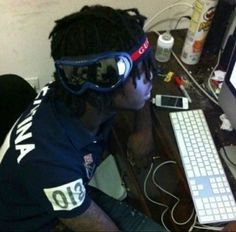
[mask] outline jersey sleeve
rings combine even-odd
[[[32,164],[28,165],[23,165],[22,170],[22,177],[26,186],[29,195],[35,201],[35,205],[39,205],[41,212],[45,212],[59,218],[71,218],[79,215],[83,213],[89,207],[91,200],[86,190],[85,184],[83,179],[83,175],[80,171],[54,165],[49,165]]]

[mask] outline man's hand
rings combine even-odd
[[[232,222],[228,224],[227,224],[222,231],[223,232],[235,232],[236,230],[236,222]]]

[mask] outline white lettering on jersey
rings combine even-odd
[[[26,133],[29,128],[31,127],[32,123],[32,122],[29,123],[19,128],[19,126],[16,128],[18,128],[16,132],[16,134],[18,134],[17,138],[15,140],[15,144],[17,144],[31,137],[32,137],[32,133],[30,132]]]
[[[18,144],[23,142],[24,143],[27,139],[32,137],[32,132],[30,131],[32,124],[33,117],[37,110],[42,100],[43,99],[38,99],[46,94],[49,88],[47,87],[49,86],[45,86],[41,91],[34,101],[33,103],[34,107],[32,108],[30,112],[27,116],[22,122],[17,125],[17,130],[16,132],[17,136],[15,140],[15,149],[19,151],[20,152],[18,158],[17,157],[17,162],[20,163],[20,162],[28,153],[34,149],[35,149],[35,144]]]
[[[24,144],[20,145],[17,145],[16,144],[15,149],[20,151],[20,154],[17,159],[17,162],[20,163],[21,159],[31,151],[34,149],[35,149],[35,144]]]
[[[26,123],[30,123],[28,122],[32,121],[32,117],[27,117],[27,118],[22,121],[22,122],[17,125],[18,129],[19,128],[26,124]]]
[[[17,126],[17,123],[19,119],[17,119],[17,120],[7,135],[4,142],[1,147],[0,150],[0,164],[5,154],[9,148],[10,144],[10,139],[13,128],[14,128],[16,124],[17,128],[16,134],[18,135],[15,141],[15,149],[20,151],[17,161],[19,163],[23,157],[35,148],[35,144],[20,144],[18,143],[23,142],[28,138],[32,137],[32,132],[29,132],[30,128],[31,128],[32,122],[33,117],[37,110],[42,100],[41,97],[45,96],[49,88],[48,86],[45,86],[40,92],[35,99],[33,103],[34,107],[27,116],[22,122],[18,124]]]
[[[46,195],[54,210],[54,211],[65,210],[69,211],[81,205],[83,202],[85,198],[86,190],[83,184],[83,182],[81,178],[77,180],[57,187],[49,188],[45,188],[44,191]]]
[[[32,125],[32,116],[31,116],[27,118],[24,121],[18,125],[17,128],[16,132],[17,136],[14,142],[15,142],[15,149],[19,151],[20,151],[19,155],[17,159],[18,164],[25,155],[26,155],[35,148],[35,144],[18,144],[22,142],[24,143],[27,139],[32,137],[32,132],[27,131],[30,130]],[[24,125],[27,121],[28,123]]]

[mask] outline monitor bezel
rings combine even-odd
[[[232,84],[230,81],[230,78],[232,74],[234,67],[236,64],[236,43],[235,43],[232,54],[231,55],[231,56],[228,67],[227,68],[225,78],[225,82],[234,96],[236,97],[236,89]]]

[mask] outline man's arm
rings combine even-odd
[[[135,116],[134,125],[134,129],[128,140],[127,148],[128,150],[128,159],[132,161],[137,167],[141,167],[149,164],[152,157],[151,158],[152,153],[154,150],[154,146],[152,128],[152,121],[151,114],[150,103],[151,102],[147,101],[144,107],[140,110],[136,112]]]
[[[120,230],[117,227],[109,217],[96,203],[92,201],[91,204],[87,210],[82,214],[76,217],[67,219],[65,218],[61,218],[62,223],[66,225],[69,229],[76,232],[77,231],[107,231],[111,232]]]
[[[229,223],[223,228],[222,232],[235,232],[236,230],[236,222],[234,221]]]

